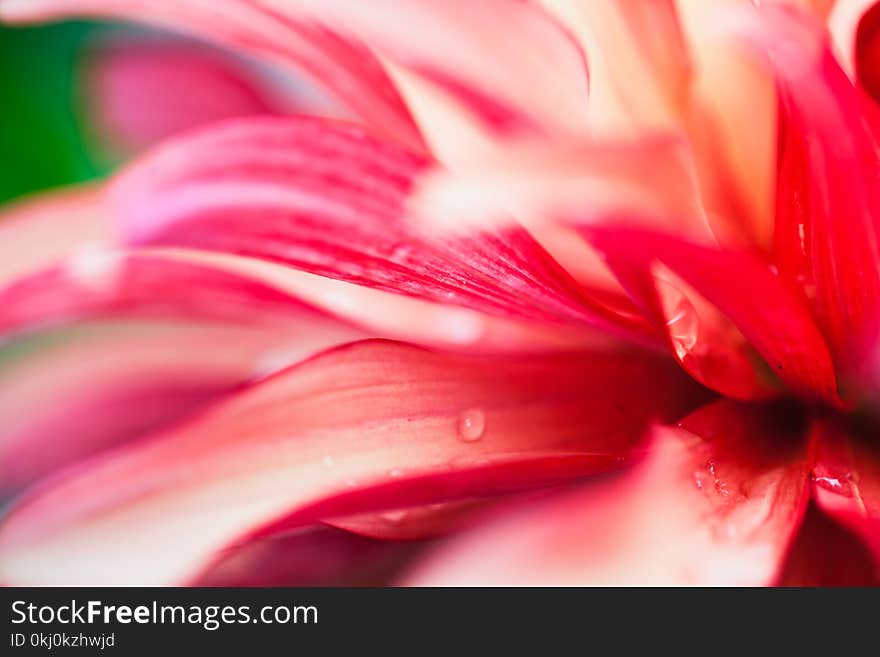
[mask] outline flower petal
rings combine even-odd
[[[27,340],[9,343],[0,352],[0,422],[4,428],[0,437],[0,496],[8,495],[67,464],[116,445],[140,437],[177,422],[249,380],[264,374],[263,368],[282,352],[288,359],[303,358],[318,348],[332,343],[329,337],[309,335],[304,325],[301,335],[292,330],[283,332],[205,324],[152,322],[105,323],[80,325],[65,331],[33,335]]]
[[[701,0],[679,0],[677,4],[693,67],[689,108],[683,122],[693,146],[704,201],[711,226],[721,244],[757,247],[768,252],[773,240],[774,193],[776,160],[778,101],[773,77],[735,40],[724,38],[728,11],[760,11],[748,0],[718,0],[708,3]]]
[[[421,585],[758,585],[772,583],[808,502],[806,460],[790,429],[773,420],[775,411],[721,401],[698,411],[682,422],[683,429],[658,429],[652,452],[641,465],[612,481],[593,484],[501,519],[438,551],[437,556],[415,571],[407,583]]]
[[[748,253],[705,246],[662,234],[638,229],[594,227],[580,228],[590,243],[607,255],[609,264],[640,300],[667,322],[667,328],[674,329],[664,311],[656,309],[655,283],[650,268],[655,261],[661,263],[727,316],[768,363],[775,374],[794,390],[809,397],[839,403],[835,373],[827,346],[798,290],[772,271],[769,265]],[[708,386],[724,385],[724,381],[705,380]],[[701,339],[698,334],[684,336],[693,341]]]
[[[816,508],[814,504],[810,504],[801,527],[788,555],[782,573],[775,584],[779,586],[815,587],[844,586],[880,586],[880,574],[870,552],[856,535],[845,529]]]
[[[828,27],[835,52],[843,68],[851,79],[856,79],[857,58],[860,25],[864,16],[876,4],[878,0],[836,0],[828,17]],[[866,26],[867,31],[863,36],[868,38],[869,43],[872,31],[870,23]]]
[[[673,0],[645,0],[636,2],[615,0],[540,0],[544,5],[572,30],[584,47],[590,63],[590,96],[589,117],[592,127],[604,135],[611,134],[633,136],[647,130],[668,127],[682,110],[689,80],[690,63]]]
[[[190,22],[201,31],[264,51],[277,52],[316,73],[320,83],[321,68],[329,70],[329,88],[347,93],[345,99],[354,101],[359,93],[388,104],[388,95],[399,112],[399,99],[370,51],[380,52],[443,85],[478,114],[490,104],[535,125],[568,132],[583,131],[588,79],[582,52],[563,30],[535,5],[515,0],[485,0],[476,4],[465,0],[414,0],[403,4],[392,0],[378,0],[367,6],[352,5],[346,0],[258,0],[226,3],[218,12],[216,3],[194,0],[145,3],[141,0],[36,0],[3,0],[0,7],[7,20],[37,20],[68,15],[101,14],[138,20],[158,18],[173,25]],[[363,59],[357,61],[354,44],[361,41],[370,48],[359,51]],[[487,30],[485,26],[495,24],[503,16],[504,29]],[[333,42],[344,35],[350,43]]]
[[[375,341],[355,344],[325,353],[246,391],[176,431],[95,460],[56,478],[11,510],[0,528],[0,579],[8,583],[174,583],[193,577],[211,556],[232,541],[280,517],[293,515],[299,527],[327,518],[408,505],[421,505],[524,489],[612,466],[632,451],[647,421],[681,414],[695,399],[692,384],[662,361],[640,354],[577,355],[485,359],[434,354],[396,343]]]
[[[637,334],[652,333],[638,317],[624,316],[591,297],[519,226],[501,232],[453,239],[422,230],[406,217],[403,209],[414,179],[428,163],[420,156],[374,139],[358,128],[326,121],[289,117],[235,122],[172,142],[124,173],[116,182],[113,193],[116,220],[130,243],[196,248],[252,256],[283,263],[321,275],[509,317],[563,324],[599,323]]]
[[[218,560],[193,583],[197,586],[225,587],[260,586],[377,586],[389,584],[397,573],[424,547],[423,542],[378,540],[327,527],[314,526],[285,534],[261,538],[225,551]]]
[[[875,182],[880,171],[879,151],[860,97],[829,51],[824,37],[813,24],[783,12],[766,10],[758,20],[743,24],[744,38],[764,56],[776,76],[780,90],[782,117],[781,152],[777,186],[776,259],[781,273],[799,282],[809,297],[839,368],[856,368],[864,359],[864,345],[880,331],[880,238],[877,221],[880,216],[880,193]]]
[[[490,153],[472,155],[468,162],[449,170],[438,169],[419,179],[414,198],[410,202],[414,213],[434,229],[458,231],[508,224],[516,218],[526,220],[534,215],[536,221],[558,218],[604,219],[613,213],[626,213],[634,222],[703,238],[709,236],[693,175],[693,165],[686,145],[680,138],[664,135],[631,142],[573,142],[565,145],[528,142],[510,142]]]
[[[815,423],[812,434],[814,463],[812,471],[813,489],[817,505],[827,514],[862,538],[880,565],[880,450],[868,440],[861,439],[840,423],[832,420],[820,420]]]
[[[222,269],[209,267],[170,256],[131,253],[102,249],[75,252],[60,264],[20,279],[0,291],[0,334],[7,338],[13,334],[84,319],[137,319],[206,320],[226,322],[236,325],[292,326],[307,321],[320,325],[324,331],[338,330],[341,325],[299,299],[276,288]],[[344,328],[341,334],[350,339],[354,332]]]
[[[88,186],[65,189],[38,195],[5,207],[0,215],[0,285],[36,271],[79,248],[97,248],[108,244],[113,236],[110,225],[100,205],[100,191],[97,187]]]
[[[511,320],[452,305],[415,298],[312,274],[260,259],[213,252],[175,249],[153,249],[142,253],[164,256],[222,270],[266,285],[353,325],[363,328],[368,335],[402,340],[423,345],[488,352],[532,352],[569,350],[581,348],[597,349],[610,347],[618,342],[611,336],[598,330],[587,330],[580,326],[567,328],[538,322]]]
[[[323,521],[328,525],[373,538],[404,540],[426,539],[451,533],[474,523],[477,512],[484,504],[479,500],[468,500],[461,502],[441,503],[422,506],[386,510],[378,513],[371,512],[330,519]]]
[[[416,147],[423,143],[405,106],[373,53],[358,40],[342,38],[339,34],[307,20],[295,20],[249,1],[233,0],[221,3],[210,0],[44,0],[18,2],[14,0],[0,0],[0,18],[13,22],[52,20],[77,16],[119,19],[153,23],[176,31],[185,30],[232,47],[245,50],[308,75],[317,84],[325,88],[378,133]]]
[[[486,0],[476,3],[465,0],[412,0],[404,4],[393,0],[376,0],[368,6],[353,5],[346,0],[259,0],[258,4],[272,7],[288,16],[314,20],[342,33],[362,39],[371,47],[441,85],[477,115],[493,120],[500,115],[508,120],[519,117],[551,132],[581,133],[586,129],[587,73],[583,54],[569,35],[535,4],[509,0]]]
[[[292,109],[292,104],[264,84],[240,62],[217,51],[192,43],[162,39],[125,38],[108,40],[91,49],[86,64],[85,83],[91,119],[104,142],[110,144],[117,155],[130,155],[173,135],[214,121],[242,116],[281,113]]]

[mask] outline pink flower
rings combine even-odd
[[[20,495],[0,523],[0,581],[15,584],[257,584],[391,581],[418,584],[876,584],[880,554],[880,444],[877,439],[880,380],[880,199],[877,191],[880,12],[871,2],[745,1],[459,0],[319,0],[0,0],[0,13],[10,20],[40,20],[74,13],[135,19],[186,30],[307,75],[343,108],[331,118],[274,115],[231,120],[176,136],[125,167],[105,187],[66,192],[19,207],[4,222],[0,331],[35,348],[15,352],[0,381],[0,486]],[[151,123],[134,86],[100,96],[114,127],[145,142],[223,116],[291,110],[266,104],[258,83],[206,84],[222,75],[212,66],[180,68],[219,110],[189,117],[175,88],[152,99],[167,122]]]

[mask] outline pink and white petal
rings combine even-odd
[[[647,423],[682,413],[698,396],[690,382],[667,363],[641,354],[572,354],[546,357],[480,358],[435,354],[397,343],[371,341],[335,349],[258,384],[175,431],[94,460],[55,478],[10,510],[0,528],[0,579],[8,583],[175,583],[195,576],[219,550],[243,536],[266,533],[266,525],[282,519],[288,527],[356,513],[472,498],[543,485],[614,466],[634,450]]]
[[[437,161],[446,167],[455,168],[465,165],[474,157],[482,153],[491,153],[503,140],[498,139],[500,133],[516,133],[524,128],[518,124],[508,125],[502,120],[476,116],[439,85],[390,61],[382,59],[382,63],[410,111],[426,143],[428,150]]]
[[[417,147],[422,146],[422,140],[406,108],[382,67],[370,49],[355,39],[344,38],[333,31],[307,20],[298,20],[257,5],[249,0],[111,0],[43,0],[19,2],[15,0],[0,0],[0,19],[16,22],[56,20],[72,17],[88,17],[145,22],[176,31],[183,31],[247,52],[302,73],[337,98],[362,121],[384,136]]]
[[[812,431],[813,464],[812,475],[814,497],[818,506],[832,518],[857,534],[873,553],[877,564],[880,564],[880,451],[872,441],[875,435],[859,436],[852,429],[832,420],[817,420]]]
[[[171,136],[214,121],[249,115],[288,113],[293,110],[293,103],[283,98],[242,61],[222,52],[194,43],[169,39],[115,38],[92,46],[84,67],[84,88],[90,112],[90,121],[101,140],[117,155],[128,156]]]
[[[146,322],[106,323],[80,325],[59,334],[39,335],[5,346],[0,374],[0,422],[4,428],[0,437],[0,493],[10,494],[65,465],[176,423],[254,378],[264,375],[266,365],[281,352],[289,359],[301,359],[327,343],[312,335],[223,326],[207,324]]]
[[[276,289],[354,326],[363,328],[368,335],[397,339],[422,345],[481,352],[531,352],[609,348],[620,343],[607,333],[582,327],[561,327],[538,322],[511,320],[469,309],[393,293],[312,274],[260,259],[213,252],[177,249],[149,249],[142,253],[170,257],[236,274]]]
[[[750,253],[710,247],[685,241],[675,237],[643,230],[592,226],[580,230],[592,245],[607,255],[608,263],[631,293],[653,315],[666,324],[674,347],[683,340],[689,345],[688,352],[699,353],[696,343],[701,339],[699,322],[688,325],[686,314],[693,311],[684,304],[685,316],[674,312],[678,304],[664,304],[657,291],[653,267],[658,262],[716,307],[741,333],[762,357],[775,375],[792,389],[806,396],[839,404],[836,376],[827,345],[799,291],[788,281],[774,272],[770,266]],[[721,337],[727,333],[735,339],[726,348],[737,350],[749,348],[726,330],[719,328],[702,337]],[[726,384],[722,379],[704,381],[710,388]],[[702,314],[716,322],[719,316]],[[687,290],[677,289],[678,296],[683,296]],[[743,359],[750,360],[749,355],[743,351]],[[764,376],[757,367],[756,376]]]
[[[292,18],[313,20],[348,36],[360,39],[379,52],[442,86],[487,124],[530,123],[540,130],[564,134],[585,133],[588,89],[587,69],[583,53],[569,34],[537,5],[516,0],[486,0],[476,3],[465,0],[414,0],[403,4],[394,0],[382,0],[355,7],[345,0],[257,0],[258,5],[270,7]]]
[[[489,525],[442,548],[403,581],[411,585],[761,585],[773,582],[809,500],[806,459],[790,429],[775,422],[772,413],[722,400],[697,412],[682,422],[682,429],[659,428],[646,461],[614,480],[591,484],[526,509],[514,510]]]
[[[587,92],[587,76],[583,53],[569,35],[537,6],[516,0],[487,0],[483,2],[418,0],[401,4],[392,0],[379,0],[361,8],[343,0],[262,0],[225,2],[222,6],[202,0],[145,3],[141,0],[89,0],[74,3],[69,0],[4,1],[0,7],[7,20],[36,20],[94,13],[140,20],[158,18],[173,25],[187,19],[199,29],[271,54],[276,51],[320,75],[320,68],[329,69],[331,90],[347,91],[346,99],[357,100],[351,86],[369,98],[387,101],[386,95],[394,96],[394,109],[399,109],[399,98],[370,51],[376,51],[441,84],[475,113],[484,116],[488,105],[492,112],[543,129],[567,133],[583,131]],[[325,35],[341,35],[352,44],[366,44],[363,62],[325,40]],[[503,17],[504,29],[486,30],[486,26],[495,24]],[[383,82],[378,86],[357,79],[358,75]]]
[[[240,326],[273,326],[280,329],[310,325],[316,333],[345,340],[360,333],[284,291],[236,273],[175,257],[108,250],[78,252],[57,265],[17,280],[0,291],[0,332],[5,338],[39,329],[89,319],[142,319],[220,321]]]
[[[4,285],[18,277],[33,273],[64,256],[80,250],[88,251],[107,246],[112,241],[112,230],[100,204],[100,189],[90,186],[65,189],[33,196],[5,207],[0,215],[0,285]]]
[[[325,526],[312,526],[277,536],[265,537],[226,550],[209,570],[201,574],[193,584],[197,586],[221,587],[259,586],[263,587],[286,586],[375,586],[388,585],[394,578],[425,546],[422,542],[385,540],[374,539]]]
[[[690,138],[698,164],[697,171],[709,220],[721,244],[757,247],[768,251],[772,243],[776,154],[776,128],[778,104],[774,80],[739,44],[725,36],[728,12],[758,11],[749,0],[719,0],[709,3],[698,0],[678,0],[679,16],[692,62],[692,81],[687,111],[683,119],[683,124]]]
[[[537,226],[550,219],[576,218],[582,221],[607,219],[613,213],[623,213],[635,223],[689,235],[698,239],[711,239],[695,182],[693,162],[685,142],[675,135],[665,134],[628,142],[580,141],[561,146],[531,141],[509,142],[491,152],[473,155],[468,162],[449,170],[437,169],[418,179],[414,195],[410,202],[414,214],[435,230],[454,232],[508,225],[518,219]]]
[[[130,244],[183,247],[250,256],[281,263],[324,276],[515,319],[574,325],[599,324],[628,333],[652,336],[653,332],[639,317],[615,312],[576,283],[523,228],[517,226],[473,237],[452,238],[424,230],[406,215],[405,205],[415,179],[429,164],[422,156],[374,138],[361,129],[341,123],[296,117],[236,121],[173,141],[121,174],[112,191],[115,221]]]
[[[690,77],[690,61],[673,0],[540,0],[542,4],[575,34],[587,54],[590,66],[590,101],[588,117],[592,128],[600,134],[631,137],[676,124],[684,108]]]

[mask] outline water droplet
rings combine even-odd
[[[322,460],[322,462],[325,467],[330,468],[335,466],[335,461],[332,456],[328,455],[325,455]]]
[[[817,486],[826,490],[845,497],[853,497],[854,489],[852,479],[852,475],[848,474],[834,476],[829,474],[819,476],[813,475],[812,479]]]
[[[471,409],[466,411],[460,416],[458,424],[458,435],[461,440],[465,442],[474,442],[481,439],[485,430],[485,415],[483,411],[479,409]]]
[[[401,470],[397,468],[394,468],[388,472],[388,476],[391,478],[400,478],[403,474]]]
[[[819,477],[814,477],[814,481],[821,487],[834,492],[841,492],[845,489],[843,483],[836,477],[821,476]]]
[[[667,319],[666,324],[672,344],[679,359],[684,358],[695,346],[698,338],[699,320],[697,313],[691,301],[676,287],[662,279],[658,279],[658,285]]]

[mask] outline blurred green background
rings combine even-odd
[[[77,96],[75,69],[89,39],[99,27],[88,23],[68,23],[40,27],[22,28],[0,27],[0,203],[34,191],[95,178],[107,173],[99,157],[89,148]]]

